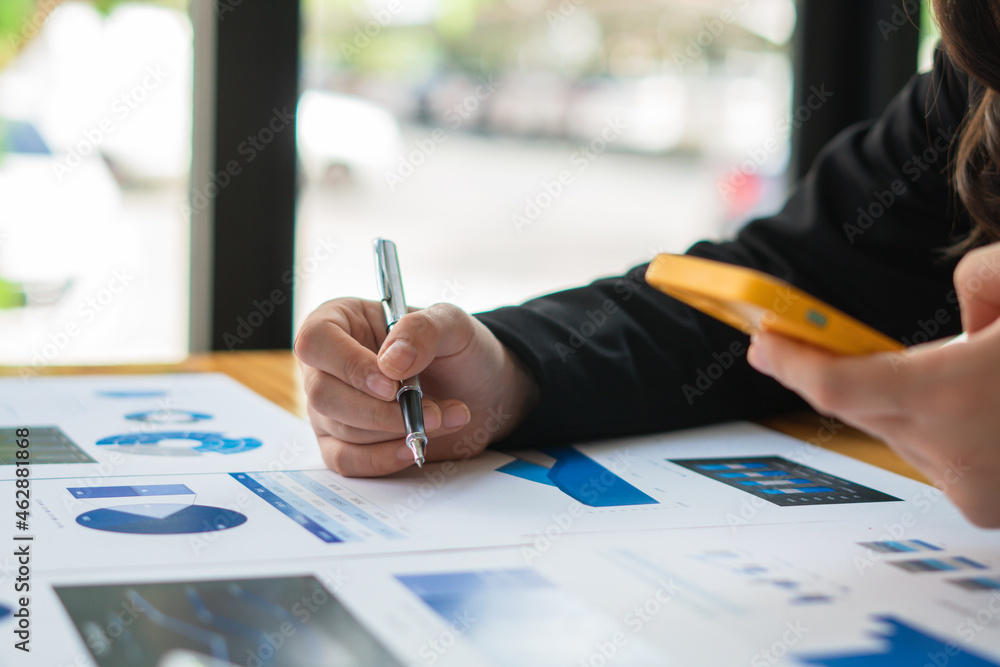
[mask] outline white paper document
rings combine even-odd
[[[30,427],[32,435],[32,477],[39,478],[99,479],[110,476],[216,472],[228,472],[241,469],[262,470],[324,467],[310,426],[227,376],[216,374],[167,374],[148,376],[33,377],[0,379],[0,479],[14,478],[8,459],[12,452],[13,429]]]
[[[9,638],[0,647],[2,664],[49,665],[525,665],[808,665],[838,667],[932,664],[940,652],[949,665],[1000,665],[1000,534],[970,527],[939,490],[754,425],[734,424],[640,438],[511,452],[490,451],[469,460],[432,464],[380,479],[346,479],[324,468],[310,426],[222,375],[163,375],[12,379],[0,383],[0,494],[15,499],[19,428],[30,430],[30,513],[24,529],[12,529],[0,563],[0,636],[15,637],[20,611],[16,538],[29,536],[32,654],[20,653]]]

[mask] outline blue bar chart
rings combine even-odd
[[[386,511],[340,484],[333,475],[324,471],[295,471],[282,473],[255,472],[251,473],[231,473],[231,477],[254,493],[260,498],[321,540],[328,543],[353,542],[383,539],[401,539],[409,536],[402,524]]]
[[[30,428],[31,440],[31,460],[33,464],[84,463],[93,463],[94,459],[84,452],[57,427],[51,426],[36,426]],[[0,465],[14,465],[16,460],[17,442],[16,428],[0,428]]]
[[[913,539],[915,540],[858,542],[858,544],[876,553],[885,554],[911,553],[925,551],[941,551],[941,548],[925,541]]]
[[[783,507],[799,506],[900,501],[900,499],[870,488],[777,456],[764,457],[708,459],[670,459],[671,462],[713,480]]]

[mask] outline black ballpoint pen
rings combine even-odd
[[[407,312],[395,243],[378,237],[374,242],[374,249],[378,274],[378,285],[385,314],[387,333]],[[417,374],[410,378],[403,380],[397,393],[397,400],[400,405],[406,431],[405,443],[412,452],[417,465],[421,468],[425,460],[425,449],[427,442],[422,409],[422,391]]]

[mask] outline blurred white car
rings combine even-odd
[[[103,154],[117,175],[124,183],[183,182],[191,167],[191,28],[187,17],[177,10],[141,4],[122,4],[104,18],[90,3],[68,2],[57,7],[47,19],[42,30],[0,75],[0,115],[31,120],[38,127],[55,154],[65,154],[75,161]]]
[[[300,98],[297,115],[297,143],[300,162],[305,177],[311,182],[349,178],[364,182],[384,182],[384,173],[394,168],[403,149],[399,123],[393,115],[377,105],[346,94],[307,89]]]
[[[115,227],[122,203],[120,188],[100,156],[92,154],[71,164],[67,163],[65,155],[53,154],[34,126],[25,122],[8,122],[5,127],[16,140],[7,139],[7,146],[0,158],[0,201],[4,210],[0,220],[0,268],[5,278],[25,282],[70,280],[86,271],[96,261],[92,254],[80,249],[115,245]],[[102,238],[104,243],[94,244],[93,238]]]

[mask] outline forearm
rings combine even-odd
[[[941,252],[969,227],[967,216],[956,205],[946,171],[948,156],[939,140],[960,126],[969,93],[967,80],[940,55],[933,75],[919,76],[901,93],[878,122],[846,131],[828,147],[779,214],[750,223],[733,242],[697,244],[689,253],[760,269],[810,292],[893,337],[908,343],[930,336],[928,321],[940,336],[959,330],[957,302],[950,280],[955,262]],[[667,297],[644,284],[644,265],[625,275],[477,316],[527,365],[539,387],[539,403],[510,440],[510,444],[556,442],[626,435],[764,415],[803,405],[794,395],[751,370],[744,359],[748,341],[742,334]],[[882,193],[894,193],[891,203]]]

